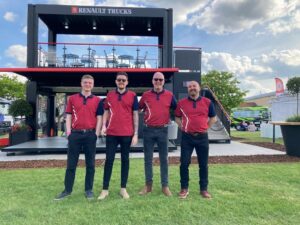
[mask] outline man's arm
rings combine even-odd
[[[208,128],[210,128],[213,124],[217,122],[217,118],[215,115],[214,117],[210,117],[208,121]]]
[[[182,128],[182,122],[181,117],[175,117],[175,121],[180,129]]]
[[[134,112],[133,110],[133,114],[134,130],[134,135],[132,139],[131,145],[136,145],[138,141],[138,133],[139,119],[139,115],[137,110],[135,110]]]
[[[101,132],[102,120],[102,115],[98,115],[97,117],[96,132],[97,138],[99,136]]]
[[[72,115],[70,114],[66,114],[66,132],[67,138],[71,133],[71,125]]]
[[[108,110],[105,110],[103,115],[102,122],[102,127],[101,134],[105,136],[106,136],[106,132],[107,128],[106,125],[109,111],[108,113]]]

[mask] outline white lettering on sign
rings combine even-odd
[[[113,8],[105,8],[87,7],[80,7],[72,6],[71,9],[71,13],[74,14],[100,14],[117,15],[128,15],[132,14],[132,9]]]

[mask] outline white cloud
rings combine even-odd
[[[234,56],[228,53],[220,52],[215,52],[209,53],[203,52],[202,65],[203,63],[203,71],[205,72],[211,70],[215,70],[228,71],[240,76],[244,75],[248,73],[257,73],[255,74],[269,73],[273,70],[269,67],[256,64],[252,59],[247,56]]]
[[[13,22],[14,22],[17,17],[17,15],[12,12],[6,12],[3,17],[6,21]]]
[[[23,76],[21,76],[17,74],[9,72],[0,72],[0,76],[7,75],[7,76],[12,78],[15,77],[16,77],[18,81],[25,83],[27,80],[28,79]]]
[[[274,35],[281,33],[289,33],[295,30],[296,29],[300,29],[300,10],[296,10],[298,11],[293,12],[290,17],[272,22],[267,26],[267,30],[273,34]]]
[[[27,34],[27,26],[24,26],[22,29],[22,33]]]
[[[25,64],[26,63],[27,55],[27,47],[22,45],[11,45],[5,52],[6,56],[11,57],[9,58],[14,58],[17,62],[21,64]]]
[[[271,63],[275,64],[279,62],[284,65],[289,66],[296,67],[300,66],[300,49],[294,49],[284,50],[280,50],[280,51],[275,49],[269,54],[264,54],[261,56],[261,60],[262,62],[271,64]]]
[[[189,20],[189,25],[195,25],[199,29],[203,29],[210,33],[218,34],[237,33],[253,27],[257,25],[283,17],[294,11],[299,1],[297,0],[293,0],[289,1],[285,0],[238,0],[240,1],[232,0],[220,0],[216,1],[213,1],[202,10],[204,11],[199,11],[193,15]]]
[[[95,5],[95,0],[48,0],[48,3],[52,4],[67,5]]]

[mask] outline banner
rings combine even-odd
[[[276,86],[276,96],[282,95],[284,92],[284,88],[283,81],[279,78],[275,78]]]

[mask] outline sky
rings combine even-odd
[[[275,91],[275,77],[281,78],[285,84],[289,78],[300,75],[300,0],[168,0],[30,0],[0,0],[0,25],[1,31],[0,40],[0,68],[15,67],[26,67],[27,35],[27,4],[52,4],[102,6],[173,8],[173,46],[193,46],[202,48],[202,75],[211,70],[226,71],[231,72],[240,82],[239,86],[243,90],[248,91],[247,96],[251,96]],[[153,38],[129,37],[113,37],[109,36],[99,37],[62,37],[58,41],[88,42],[106,44],[122,43],[139,44],[153,44]],[[47,29],[42,23],[39,36],[39,41],[47,41]]]

